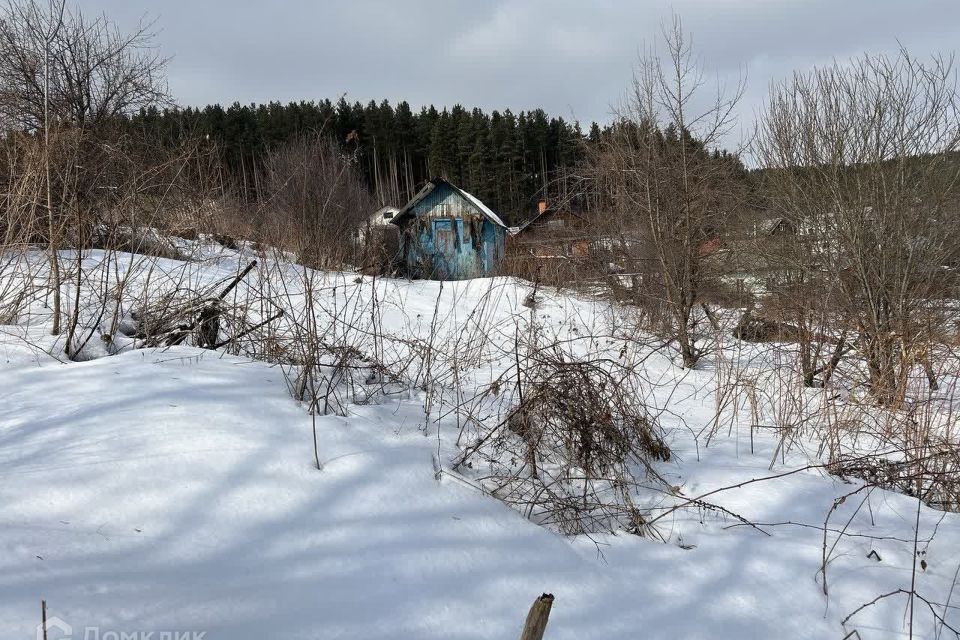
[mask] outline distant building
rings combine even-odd
[[[537,215],[518,228],[511,242],[513,248],[526,254],[543,258],[584,257],[589,254],[591,236],[588,232],[589,226],[585,217],[568,209],[556,209],[548,207],[545,201],[539,201]]]
[[[368,217],[357,230],[357,239],[361,244],[365,244],[370,240],[374,240],[380,230],[386,230],[391,232],[395,231],[396,227],[392,226],[392,221],[400,209],[393,206],[383,206]]]
[[[442,280],[460,280],[493,275],[497,273],[504,254],[504,242],[508,228],[493,211],[478,199],[442,178],[434,178],[390,220],[401,229],[400,252],[400,266],[409,276]]]
[[[390,271],[392,260],[399,250],[399,236],[397,227],[391,223],[399,210],[392,206],[384,206],[368,216],[357,229],[354,241],[356,264],[363,273],[386,273]]]
[[[393,219],[400,210],[396,207],[388,205],[380,208],[370,216],[369,221],[371,225],[387,225],[391,223]]]
[[[764,220],[759,223],[757,235],[778,236],[797,236],[798,232],[797,225],[789,219],[784,217],[776,217]]]
[[[546,201],[541,201],[535,216],[520,226],[508,241],[507,264],[510,274],[551,285],[562,286],[587,278],[600,275],[609,263],[609,243],[602,237],[586,215],[566,207],[560,208],[548,208]]]

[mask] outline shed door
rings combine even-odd
[[[488,221],[484,219],[483,226],[483,263],[484,275],[490,275],[496,265],[499,258],[497,233],[495,227]]]
[[[433,264],[434,276],[440,278],[448,278],[452,276],[449,265],[456,255],[456,235],[452,221],[448,219],[433,220]]]

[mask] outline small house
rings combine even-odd
[[[602,258],[605,254],[603,239],[585,215],[568,207],[558,208],[548,207],[546,201],[541,201],[534,217],[519,227],[508,241],[507,262],[509,272],[520,277],[558,286],[583,278],[595,275],[598,267],[610,261]]]
[[[378,233],[383,231],[396,232],[396,227],[391,224],[399,210],[395,207],[391,206],[383,206],[365,219],[357,229],[357,240],[362,246],[371,241],[376,241]]]
[[[798,236],[798,229],[796,223],[789,219],[784,217],[777,217],[764,220],[760,222],[758,235],[765,235],[773,237],[792,236]]]
[[[354,239],[354,256],[355,262],[364,273],[385,273],[390,270],[392,259],[397,253],[399,249],[399,236],[397,227],[391,223],[398,211],[396,207],[384,206],[368,216],[363,221],[357,229]]]
[[[458,280],[495,275],[503,258],[507,227],[493,211],[478,199],[442,178],[435,178],[427,183],[391,220],[401,231],[399,260],[401,269],[411,277],[445,280]]]
[[[512,242],[516,249],[527,254],[543,258],[576,258],[588,256],[591,237],[588,221],[584,216],[569,209],[556,209],[548,207],[546,201],[539,201],[537,215],[519,227]]]
[[[370,225],[375,226],[386,225],[390,223],[399,211],[397,207],[389,206],[383,206],[371,215],[368,221]]]

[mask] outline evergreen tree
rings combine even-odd
[[[552,179],[580,160],[584,142],[598,142],[603,132],[594,122],[586,139],[576,122],[572,126],[561,118],[551,118],[541,109],[515,115],[508,110],[486,113],[477,107],[469,110],[458,104],[441,111],[429,104],[415,113],[405,101],[393,107],[387,100],[351,103],[342,97],[334,103],[328,100],[242,105],[236,102],[225,108],[221,105],[169,110],[145,109],[128,121],[137,133],[165,146],[190,136],[207,137],[221,152],[225,175],[245,198],[257,198],[263,154],[269,149],[291,142],[301,135],[325,131],[358,160],[358,166],[378,201],[400,205],[408,199],[431,177],[443,176],[476,195],[508,219],[526,219]]]

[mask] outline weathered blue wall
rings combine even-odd
[[[427,278],[450,280],[466,279],[491,275],[496,271],[504,252],[505,229],[484,217],[474,206],[446,184],[441,184],[410,210],[414,215],[403,234],[403,250],[409,272]]]

